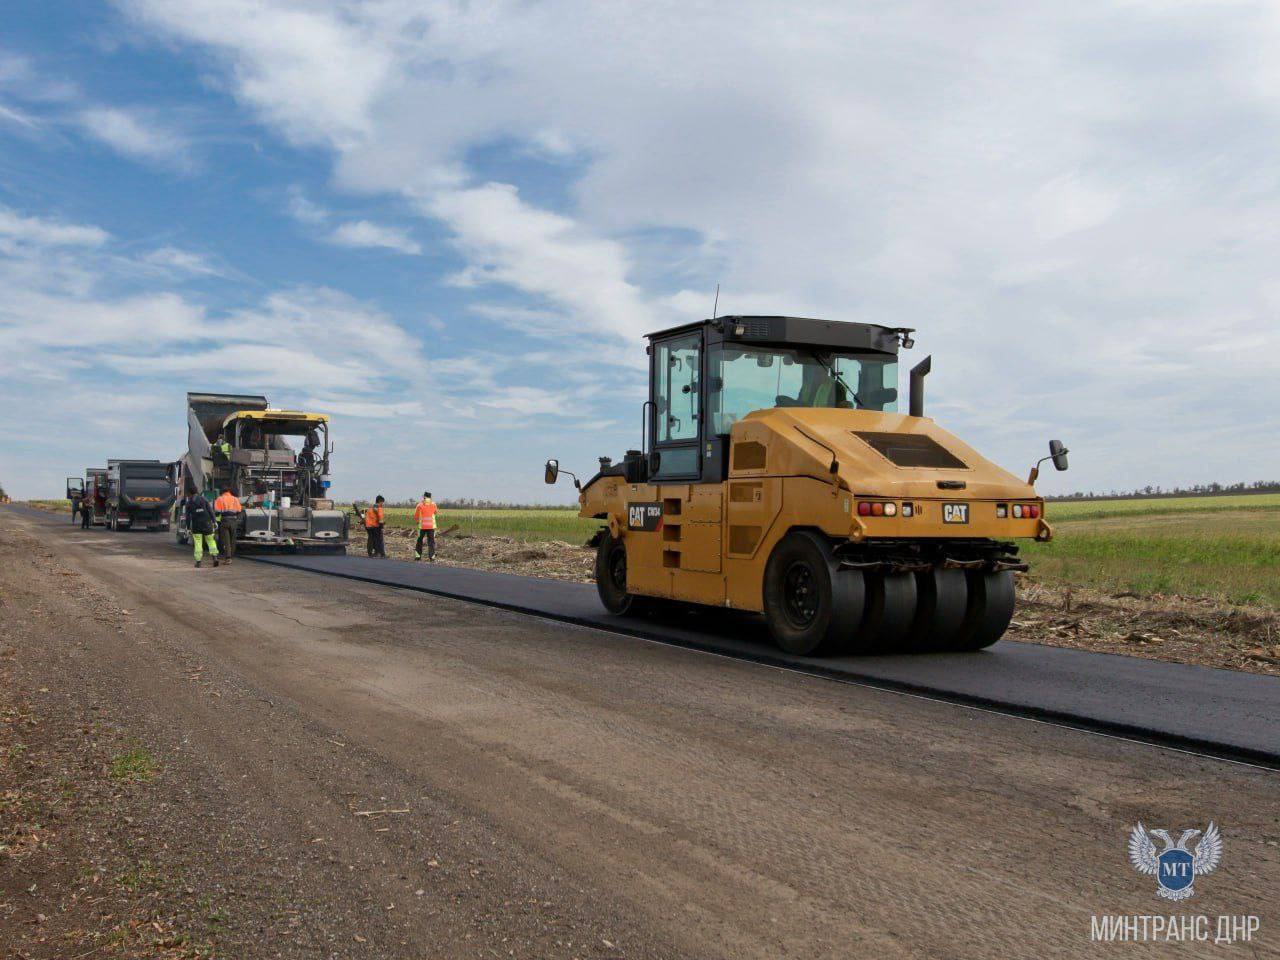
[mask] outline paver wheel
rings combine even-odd
[[[627,562],[625,541],[606,535],[601,540],[597,548],[595,571],[598,594],[606,610],[610,613],[621,616],[640,616],[649,609],[649,598],[627,592]]]
[[[936,569],[915,574],[916,590],[916,613],[908,637],[907,648],[914,652],[953,649],[964,627],[968,604],[968,587],[965,571],[957,569]]]
[[[968,601],[964,623],[955,641],[948,649],[970,651],[981,649],[994,644],[1005,633],[1013,614],[1015,603],[1015,586],[1012,572],[1007,571],[996,573],[968,572],[967,577]]]
[[[774,549],[766,566],[763,587],[764,612],[771,632],[778,645],[786,652],[801,655],[820,655],[838,651],[861,622],[864,604],[862,577],[840,570],[828,543],[818,535],[805,531],[795,531],[783,538]]]
[[[906,650],[916,610],[916,587],[914,575],[906,573],[865,573],[866,594],[865,615],[846,646],[848,652],[856,654],[900,652]]]

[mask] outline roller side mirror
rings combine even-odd
[[[1067,455],[1070,451],[1057,439],[1049,441],[1050,455],[1042,458],[1031,468],[1027,483],[1033,486],[1038,477],[1040,465],[1047,460],[1052,460],[1056,470],[1063,471],[1068,469]]]
[[[1049,441],[1050,457],[1056,470],[1065,472],[1068,468],[1068,462],[1067,455],[1070,451],[1057,439]]]
[[[559,464],[557,459],[549,459],[545,465],[544,482],[549,485],[556,484],[559,473]]]

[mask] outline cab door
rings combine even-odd
[[[702,331],[697,330],[654,341],[651,348],[652,418],[651,429],[652,449],[657,455],[657,469],[651,473],[650,483],[685,482],[698,479],[700,472],[699,452],[703,417],[701,394],[703,355]]]
[[[722,603],[724,590],[722,573],[722,497],[720,484],[702,484],[702,444],[705,436],[703,406],[705,357],[702,328],[654,341],[651,353],[651,375],[653,386],[652,448],[658,455],[657,468],[649,480],[658,487],[662,505],[661,562],[663,573],[671,575],[669,596],[706,603]]]

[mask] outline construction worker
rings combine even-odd
[[[92,518],[92,498],[87,494],[80,499],[79,504],[80,520],[82,529],[90,529]]]
[[[363,524],[366,531],[367,539],[366,549],[368,558],[380,557],[386,559],[385,546],[385,513],[383,505],[386,501],[382,495],[378,495],[375,500],[375,504],[367,508],[363,516]]]
[[[419,526],[419,534],[416,542],[415,553],[415,560],[420,561],[422,557],[422,546],[424,538],[428,541],[428,562],[434,562],[435,558],[436,542],[435,538],[436,528],[437,505],[432,501],[430,492],[424,492],[422,500],[416,506],[414,516]]]
[[[193,542],[195,567],[201,568],[203,552],[207,548],[216,568],[219,562],[217,545],[215,535],[215,515],[214,510],[207,497],[199,493],[194,493],[187,501],[185,509],[186,522]]]
[[[232,491],[230,482],[223,485],[223,492],[214,502],[213,507],[217,520],[217,537],[222,562],[230,564],[234,558],[237,534],[243,508],[239,500]]]
[[[225,430],[219,437],[212,447],[212,456],[216,466],[224,467],[229,470],[230,466],[231,447]]]

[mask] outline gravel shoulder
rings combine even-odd
[[[1125,832],[1136,820],[1177,829],[1217,819],[1229,845],[1222,869],[1196,886],[1199,912],[1262,916],[1255,956],[1276,955],[1274,891],[1280,878],[1280,778],[1269,772],[905,696],[809,678],[438,598],[245,563],[199,571],[162,536],[54,529],[0,508],[1,789],[6,803],[0,867],[0,956],[341,957],[1076,957],[1088,952],[1091,915],[1168,912],[1124,857]],[[1046,870],[1046,850],[1066,851],[1070,870]]]

